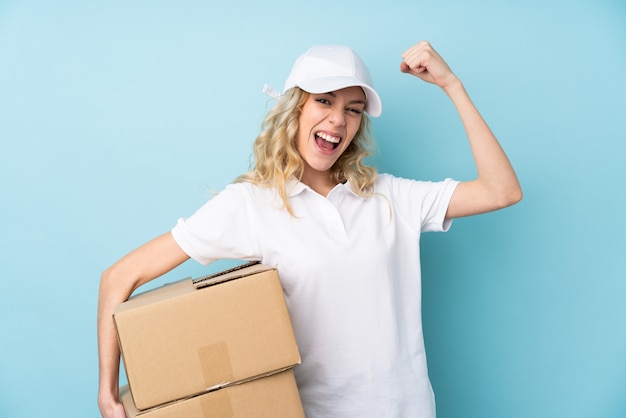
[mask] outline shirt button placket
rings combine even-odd
[[[326,219],[329,232],[335,239],[340,239],[342,240],[347,238],[345,228],[341,217],[338,211],[331,202],[328,202],[326,214]]]

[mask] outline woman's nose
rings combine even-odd
[[[345,113],[343,108],[334,107],[331,109],[330,120],[330,121],[336,125],[341,126],[345,124]]]

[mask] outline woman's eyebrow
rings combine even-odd
[[[351,100],[347,103],[352,104],[366,104],[366,100],[362,99],[353,99],[355,100]],[[325,93],[335,98],[336,98],[336,96],[333,91]]]

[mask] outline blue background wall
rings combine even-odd
[[[189,215],[216,191],[247,169],[252,141],[270,101],[260,92],[264,82],[280,88],[296,56],[315,43],[345,43],[354,47],[368,63],[384,103],[384,115],[373,123],[380,150],[376,162],[382,171],[422,179],[471,178],[475,172],[464,134],[451,103],[440,90],[398,72],[401,52],[421,39],[429,39],[460,77],[509,154],[524,187],[525,198],[519,205],[503,211],[457,221],[449,234],[428,234],[423,240],[425,330],[430,369],[441,418],[555,418],[617,418],[626,416],[626,312],[624,191],[626,146],[626,5],[620,0],[439,1],[353,2],[320,1],[224,2],[216,6],[202,1],[0,1],[0,281],[0,327],[2,334],[0,365],[0,417],[97,416],[96,300],[100,272],[129,250],[172,227],[178,217]],[[211,270],[190,262],[150,285],[207,273]]]

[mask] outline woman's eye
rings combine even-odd
[[[361,115],[362,113],[363,112],[359,109],[355,108],[349,108],[347,109],[350,113],[351,112],[357,115]]]
[[[327,99],[321,98],[316,99],[317,102],[324,104],[330,104],[330,103]]]

